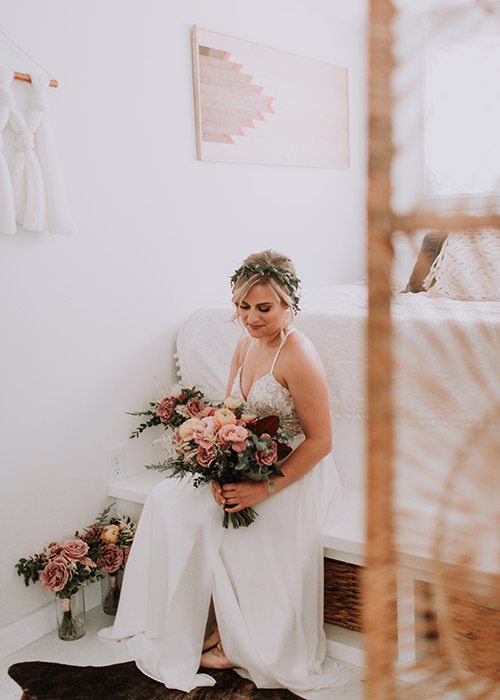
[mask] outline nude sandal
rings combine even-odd
[[[221,642],[219,642],[216,646],[201,655],[200,666],[204,668],[213,669],[229,669],[235,666],[229,661],[225,655]]]
[[[202,648],[202,652],[208,651],[217,645],[220,641],[220,636],[218,631],[218,627],[215,623],[212,628],[211,634],[204,640]]]

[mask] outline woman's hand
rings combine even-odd
[[[214,499],[219,506],[223,508],[226,504],[226,501],[223,495],[222,486],[220,483],[215,480],[211,482],[211,486],[212,492]]]
[[[219,485],[222,491],[222,499],[225,503],[225,512],[234,513],[242,510],[245,508],[252,507],[264,501],[269,495],[267,482],[257,482],[250,480],[247,480],[236,483]]]

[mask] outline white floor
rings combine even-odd
[[[97,639],[96,634],[97,630],[112,623],[113,618],[103,613],[100,608],[95,608],[87,613],[87,630],[86,635],[77,641],[65,642],[58,639],[56,631],[51,633],[27,646],[21,650],[6,657],[0,661],[0,700],[19,700],[22,694],[20,687],[7,675],[7,670],[11,664],[22,661],[47,661],[79,665],[93,665],[100,666],[131,660],[125,643],[108,642]],[[336,690],[332,700],[362,700],[364,683],[361,670],[351,666],[352,670],[352,682]]]

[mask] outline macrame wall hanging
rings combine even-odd
[[[4,65],[0,65],[0,234],[13,235],[19,230],[68,235],[76,232],[76,227],[71,215],[63,182],[59,169],[51,133],[47,118],[47,90],[49,86],[55,87],[59,84],[48,75],[45,69],[34,71],[29,75],[16,72]],[[27,108],[24,115],[17,105],[12,85],[14,79],[24,81],[27,94]],[[10,37],[0,30],[1,34],[35,64],[34,59],[16,44]],[[10,155],[4,147],[4,137],[13,146]]]

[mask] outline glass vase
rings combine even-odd
[[[85,635],[86,627],[85,601],[83,588],[79,588],[78,591],[69,597],[62,598],[56,597],[57,626],[58,636],[61,640],[68,641],[72,641],[80,638]]]
[[[109,615],[116,615],[120,596],[121,586],[121,577],[118,571],[117,573],[109,574],[102,580],[102,604],[104,612]]]

